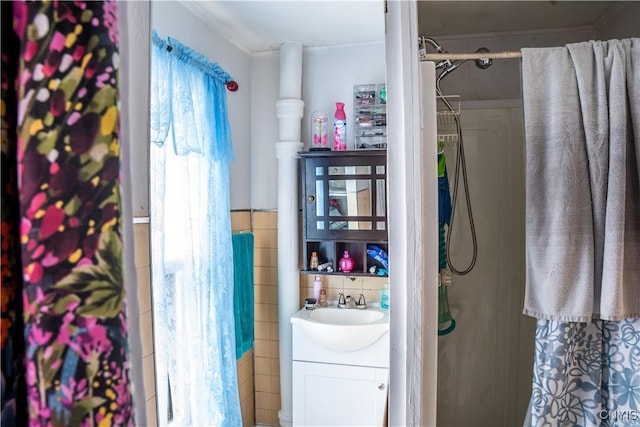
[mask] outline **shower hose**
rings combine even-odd
[[[477,257],[477,240],[472,210],[469,191],[466,163],[463,142],[463,138],[459,115],[453,114],[456,125],[458,137],[458,147],[455,165],[453,190],[451,210],[451,217],[446,239],[446,257],[449,268],[455,275],[466,275],[472,270],[476,263]],[[450,249],[451,247],[450,242],[454,227],[454,221],[457,203],[457,197],[460,175],[462,175],[465,198],[469,220],[473,248],[471,261],[468,266],[459,269],[454,266],[451,258]],[[436,92],[451,113],[455,113],[454,109],[445,97],[443,97],[440,87],[440,81],[444,74],[443,72],[436,81]]]

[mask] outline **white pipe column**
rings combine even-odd
[[[301,99],[302,75],[302,43],[287,42],[280,46],[280,98],[276,103],[276,111],[279,122],[279,140],[275,145],[278,168],[278,291],[279,317],[279,351],[281,408],[278,413],[280,425],[284,427],[293,425],[292,412],[292,327],[289,317],[299,310],[299,267],[298,263],[299,253],[298,216],[299,207],[298,198],[298,153],[303,147],[301,140],[301,121],[304,103]]]

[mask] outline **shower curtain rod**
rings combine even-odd
[[[494,52],[496,53],[488,52],[466,53],[432,53],[426,54],[426,60],[472,60],[488,58],[493,59],[502,59],[521,58],[522,55],[520,51],[506,51],[504,52]]]

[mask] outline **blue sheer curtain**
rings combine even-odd
[[[191,49],[170,38],[165,43],[154,32],[152,54],[151,108],[151,239],[157,393],[159,424],[192,425],[197,426],[242,425],[236,371],[233,300],[233,268],[229,194],[229,163],[233,156],[227,113],[225,82],[230,79],[222,69]]]

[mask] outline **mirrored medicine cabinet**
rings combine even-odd
[[[353,151],[312,151],[299,153],[301,158],[303,215],[303,255],[304,259],[303,272],[316,273],[309,265],[311,254],[316,251],[320,265],[332,261],[334,268],[333,274],[346,274],[338,270],[337,264],[346,249],[355,261],[355,268],[348,275],[371,275],[371,267],[380,268],[380,264],[367,254],[367,249],[376,246],[388,252],[388,233],[386,197],[386,181],[387,175],[386,150],[357,150]]]

